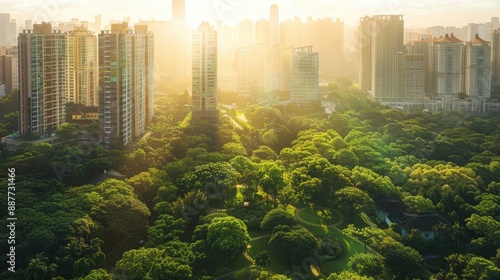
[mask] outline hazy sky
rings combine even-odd
[[[488,22],[492,16],[500,16],[500,1],[496,0],[369,0],[271,0],[186,0],[187,20],[193,27],[203,20],[214,22],[218,20],[231,24],[245,18],[255,19],[268,18],[269,6],[274,3],[279,4],[281,20],[295,16],[305,17],[310,16],[322,18],[326,17],[339,18],[348,24],[355,25],[360,16],[378,14],[405,14],[405,27],[418,26],[425,27],[433,25],[447,25],[462,26],[472,22],[477,23]],[[69,21],[72,17],[93,22],[95,15],[102,14],[104,24],[111,19],[120,20],[127,16],[131,17],[133,22],[143,19],[167,20],[171,18],[171,0],[64,0],[0,0],[0,12],[11,13],[19,22],[29,18],[35,21],[58,20]]]

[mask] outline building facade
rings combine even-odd
[[[403,93],[402,78],[403,70],[403,60],[404,56],[403,37],[404,24],[402,16],[397,16],[393,15],[387,16],[383,15],[374,17],[375,30],[372,45],[372,87],[372,96],[379,100],[389,101],[402,99]]]
[[[135,31],[130,30],[127,23],[112,24],[111,30],[100,31],[99,39],[99,120],[103,135],[102,139],[104,143],[109,144],[117,141],[125,146],[143,134],[152,117],[153,95],[153,79],[154,39],[153,34],[148,32],[146,26],[137,24]]]
[[[491,57],[492,75],[492,79],[493,83],[500,83],[500,29],[497,28],[492,31],[491,52]]]
[[[306,46],[308,47],[295,48],[292,56],[291,71],[290,99],[292,102],[303,103],[310,103],[319,99],[318,93],[319,83],[319,75],[318,71],[319,67],[318,60],[319,62],[319,57],[318,53],[312,51],[312,46]]]
[[[84,27],[74,27],[73,31],[69,31],[67,35],[68,39],[68,80],[68,93],[66,101],[77,104],[81,104],[87,106],[98,106],[98,81],[99,77],[98,72],[97,41],[97,37]]]
[[[5,93],[8,94],[12,93],[16,89],[18,89],[19,85],[18,57],[18,50],[17,47],[7,48],[5,54],[0,56],[0,83],[5,85]]]
[[[193,55],[192,62],[192,103],[193,117],[198,118],[212,120],[217,119],[217,33],[209,23],[204,22],[199,26],[197,30],[193,31],[192,48]]]
[[[421,54],[405,54],[404,59],[404,101],[412,101],[423,100],[425,97],[425,86],[427,63],[426,65],[427,60],[425,56]]]
[[[463,42],[452,35],[450,37],[447,33],[445,36],[432,42],[429,51],[429,61],[428,66],[430,89],[430,96],[433,97],[449,99],[459,94],[463,88]]]
[[[67,40],[66,35],[58,30],[53,32],[51,24],[46,23],[34,24],[33,30],[25,30],[18,36],[20,95],[19,130],[22,135],[33,134],[43,136],[55,132],[59,125],[65,123],[65,106],[68,89],[67,52]]]
[[[491,92],[491,51],[490,42],[483,40],[477,34],[472,40],[466,43],[465,48],[465,78],[464,76],[465,86],[464,91],[467,96],[481,98],[490,98]]]

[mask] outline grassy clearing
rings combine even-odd
[[[336,238],[340,240],[343,247],[342,255],[337,258],[337,259],[320,263],[321,273],[328,276],[330,274],[334,272],[340,272],[347,269],[348,267],[349,258],[358,253],[364,253],[365,251],[364,245],[358,242],[350,237],[343,234],[340,230],[330,226],[327,226],[321,222],[323,218],[330,221],[337,221],[341,218],[334,211],[332,217],[319,217],[310,209],[303,210],[299,215],[305,220],[311,223],[319,224],[322,226],[315,226],[299,222],[303,226],[306,228],[317,237],[328,236]],[[354,219],[358,226],[367,226],[363,222],[363,220],[356,215],[355,219]],[[349,218],[341,224],[346,224],[345,227],[349,224]]]
[[[312,223],[324,225],[331,225],[335,224],[341,220],[340,216],[338,213],[328,209],[323,209],[318,208],[314,209],[306,209],[299,212],[298,216],[303,219]]]

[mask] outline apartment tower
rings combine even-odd
[[[489,98],[491,94],[491,51],[490,42],[483,40],[477,34],[472,40],[466,43],[465,48],[465,86],[464,91],[467,96],[481,98]]]
[[[292,56],[291,75],[290,98],[291,102],[304,103],[311,103],[311,102],[319,99],[318,93],[319,81],[319,76],[318,69],[319,65],[318,61],[318,53],[312,51],[313,46],[305,46],[307,47],[295,48]]]
[[[25,30],[18,36],[20,95],[19,130],[22,135],[26,135],[30,134],[44,136],[49,135],[54,132],[59,126],[65,122],[65,106],[68,89],[67,83],[68,79],[67,41],[66,34],[62,33],[59,30],[53,31],[50,23],[43,23],[41,24],[34,24],[33,30]]]
[[[193,31],[192,48],[193,55],[192,64],[192,102],[193,118],[216,121],[218,116],[217,112],[217,33],[209,23],[204,22],[200,24],[197,30]]]
[[[103,132],[103,142],[107,144],[117,142],[125,145],[138,138],[143,134],[152,117],[153,95],[153,78],[154,38],[145,25],[136,25],[135,31],[129,29],[128,24],[125,22],[121,24],[111,24],[111,30],[103,30],[99,36],[99,118],[100,126]]]
[[[83,26],[75,26],[73,31],[69,31],[67,35],[68,43],[67,42],[69,58],[68,59],[68,95],[66,101],[77,104],[81,104],[87,106],[98,106],[98,82],[99,78],[98,73],[97,47],[97,37],[93,33]]]
[[[370,96],[384,102],[398,101],[403,99],[403,84],[404,47],[403,43],[404,29],[404,21],[402,15],[376,15],[372,17],[365,16],[361,18],[358,33],[359,37],[358,41],[360,52],[360,88],[369,91]]]

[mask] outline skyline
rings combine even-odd
[[[186,5],[186,20],[194,29],[203,21],[207,21],[213,24],[220,20],[226,24],[232,25],[246,18],[253,20],[268,19],[270,6],[274,4],[278,4],[281,21],[297,16],[305,19],[309,16],[316,18],[339,18],[348,25],[357,26],[360,17],[367,15],[386,14],[399,14],[404,15],[405,27],[453,26],[461,26],[471,23],[481,23],[489,21],[492,16],[500,16],[500,3],[492,0],[488,0],[480,2],[471,1],[449,0],[438,1],[434,0],[413,1],[409,2],[400,0],[355,0],[351,2],[346,2],[338,0],[277,0],[273,1],[257,0],[253,1],[245,0],[187,0]],[[118,1],[78,0],[52,0],[48,1],[30,0],[0,0],[0,6],[7,7],[3,12],[11,14],[11,17],[16,19],[19,26],[23,25],[26,19],[39,22],[46,21],[70,21],[72,17],[93,22],[95,15],[102,14],[104,24],[111,20],[121,20],[125,17],[130,16],[133,23],[141,20],[171,20],[171,1],[150,1],[128,0],[125,5]]]

